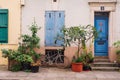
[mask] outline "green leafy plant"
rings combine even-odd
[[[13,65],[12,65],[10,70],[14,72],[20,71],[22,67],[21,64],[15,64]]]
[[[73,62],[78,62],[76,63],[80,62],[84,62],[83,61],[82,57],[78,57],[77,59],[73,59]]]
[[[82,53],[81,55],[83,62],[84,65],[88,65],[93,62],[94,58],[92,55],[92,52],[88,52],[90,53]]]
[[[114,44],[114,46],[117,50],[116,49],[116,54],[120,54],[120,41],[115,41],[117,42],[114,42],[113,46]]]
[[[80,53],[87,53],[86,44],[90,39],[93,39],[97,37],[98,33],[95,28],[94,26],[88,25],[86,26],[75,26],[68,28],[64,28],[61,30],[63,34],[58,34],[55,41],[56,44],[58,40],[64,41],[63,42],[63,44],[61,44],[63,47],[64,50],[66,48],[64,47],[71,46],[71,44],[73,44],[77,46],[77,51],[74,59],[76,59],[76,60],[80,57]]]
[[[40,29],[37,25],[35,21],[34,19],[34,23],[33,21],[32,26],[31,24],[29,30],[31,31],[31,35],[26,34],[21,36],[19,39],[21,40],[19,41],[23,41],[19,43],[19,46],[17,51],[22,54],[18,55],[20,56],[16,56],[15,60],[19,62],[29,63],[33,63],[34,61],[34,63],[40,58],[40,54],[36,53],[35,49],[38,48],[40,48],[39,44],[40,40],[40,39],[37,35],[38,30]]]
[[[26,34],[21,36],[19,39],[22,39],[20,40],[21,42],[20,41],[19,46],[17,50],[5,49],[2,50],[2,56],[5,58],[9,58],[7,59],[14,60],[19,62],[30,63],[36,63],[36,61],[40,58],[40,54],[36,53],[35,49],[38,48],[40,48],[39,44],[40,40],[40,39],[37,35],[38,30],[40,29],[37,25],[35,21],[34,19],[34,21],[30,27],[29,30],[31,31],[31,35]],[[12,70],[16,69],[16,64],[14,68],[14,65],[12,69],[14,69]]]
[[[119,40],[115,42],[113,43],[115,44],[113,44],[116,49],[117,60],[117,64],[118,62],[120,65],[120,41]]]
[[[2,57],[7,58],[9,58],[11,60],[15,60],[17,56],[18,56],[22,53],[20,53],[16,50],[7,49],[9,50],[5,49],[0,50],[2,51]]]
[[[17,55],[16,60],[19,62],[32,63],[33,61],[33,60],[31,56],[26,54],[22,54],[18,56]]]

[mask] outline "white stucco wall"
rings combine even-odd
[[[33,20],[34,16],[35,17],[37,24],[42,27],[38,34],[41,39],[41,46],[44,46],[45,36],[45,11],[52,10],[64,10],[65,12],[65,26],[67,27],[77,25],[86,25],[91,23],[90,18],[90,7],[87,2],[91,0],[56,0],[59,2],[51,2],[54,0],[25,0],[25,4],[22,8],[22,34],[28,33],[29,35],[28,28],[27,26],[30,25]],[[116,11],[111,15],[115,16],[113,18],[113,25],[111,26],[114,26],[112,32],[115,33],[111,35],[113,39],[111,40],[113,41],[110,41],[112,47],[113,42],[115,42],[115,41],[120,39],[120,35],[119,37],[120,31],[120,21],[119,23],[120,19],[120,0],[117,0],[116,9]],[[113,0],[108,0],[111,1]]]
[[[44,46],[45,36],[45,11],[52,10],[64,10],[65,12],[65,25],[66,27],[80,25],[85,25],[90,24],[90,11],[89,6],[87,0],[58,0],[58,2],[57,3],[53,3],[52,0],[25,0],[25,4],[26,5],[22,6],[22,34],[28,33],[29,35],[28,27],[26,26],[30,25],[33,20],[34,16],[35,17],[37,24],[42,27],[38,34],[41,39],[41,46]]]
[[[120,40],[120,0],[118,0],[116,5],[116,9],[115,18],[116,19],[115,22],[115,39],[114,37],[115,41]]]

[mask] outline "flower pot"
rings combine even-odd
[[[84,71],[91,71],[91,67],[88,65],[84,65],[83,68]]]
[[[8,70],[11,70],[12,65],[18,64],[19,63],[15,60],[8,59]]]
[[[31,66],[31,72],[35,73],[39,71],[39,66]]]
[[[72,63],[72,71],[76,72],[80,72],[83,71],[83,64],[81,63]]]
[[[30,63],[28,62],[23,62],[21,63],[22,65],[22,69],[23,71],[28,70],[32,69],[31,68]]]

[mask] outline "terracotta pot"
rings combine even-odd
[[[81,63],[72,63],[72,71],[76,72],[80,72],[83,71],[83,64]]]

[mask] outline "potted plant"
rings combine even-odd
[[[82,53],[81,56],[83,60],[83,69],[84,71],[88,71],[92,70],[90,64],[93,62],[94,58],[95,57],[93,57],[91,52],[87,53]]]
[[[83,65],[82,61],[83,63],[82,57],[78,57],[77,59],[73,59],[72,64],[72,71],[79,72],[83,71]]]
[[[23,35],[18,39],[21,39],[17,50],[8,50],[4,49],[2,50],[3,56],[4,57],[6,58],[7,56],[9,60],[8,61],[14,60],[21,63],[23,70],[30,70],[31,69],[30,65],[32,65],[30,64],[34,62],[35,63],[39,60],[40,56],[41,55],[37,53],[35,49],[38,48],[39,48],[39,43],[40,39],[37,35],[37,33],[40,28],[38,28],[38,27],[35,21],[34,21],[30,27],[31,28],[29,28],[32,34],[33,35],[29,35],[27,34]]]
[[[116,58],[117,62],[120,68],[120,41],[115,41],[117,42],[113,42],[115,43],[113,44],[116,49],[116,56],[117,54]]]
[[[35,73],[39,71],[40,61],[39,59],[39,61],[31,63],[31,72]]]
[[[30,28],[31,34],[32,35],[26,35],[28,34],[22,35],[21,40],[22,38],[22,44],[19,45],[21,45],[19,49],[20,51],[30,56],[31,56],[31,57],[33,61],[34,62],[31,62],[35,64],[36,62],[36,65],[39,60],[40,56],[41,55],[36,52],[36,50],[35,52],[36,48],[40,48],[40,45],[39,47],[40,44],[39,45],[40,40],[40,39],[37,35],[38,30],[40,29],[37,25],[35,21],[34,21],[30,27],[29,30]],[[31,64],[31,63],[30,62],[30,64]]]
[[[16,57],[20,55],[20,54],[17,50],[7,49],[3,49],[1,50],[2,52],[2,57],[7,58],[8,58],[8,70],[11,70],[11,67],[14,65],[20,65],[20,63],[16,60]]]
[[[26,54],[22,54],[18,56],[17,55],[16,60],[19,62],[21,62],[23,72],[24,71],[32,69],[31,68],[30,64],[34,61],[33,60],[31,56]]]
[[[78,65],[79,61],[82,68],[81,62],[82,62],[81,56],[80,58],[80,53],[84,53],[82,52],[86,53],[86,45],[85,44],[91,39],[96,37],[97,36],[97,32],[95,28],[93,26],[89,25],[85,26],[75,26],[68,28],[63,28],[61,31],[64,33],[62,34],[58,34],[57,39],[56,37],[55,43],[59,40],[63,41],[63,44],[61,44],[65,50],[65,47],[70,46],[72,45],[70,44],[75,44],[77,46],[77,50],[75,55],[73,59],[72,66],[74,65]],[[76,69],[75,72],[80,72],[80,70],[77,71]],[[73,71],[75,70],[73,69],[72,69]],[[82,69],[81,70],[82,72]]]

